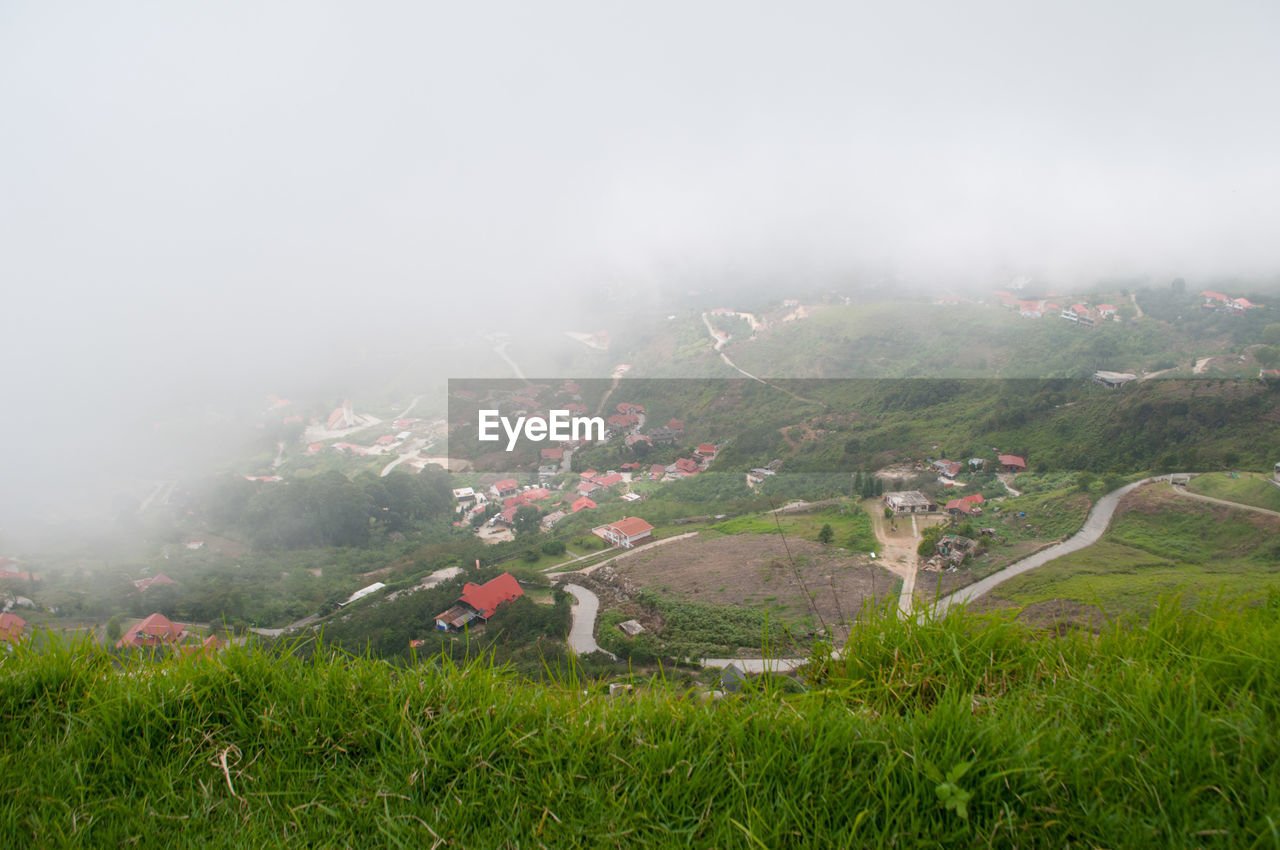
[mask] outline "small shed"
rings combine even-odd
[[[634,619],[618,623],[617,627],[626,635],[633,638],[645,631],[644,626]]]

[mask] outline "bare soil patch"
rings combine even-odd
[[[863,556],[797,538],[784,541],[779,536],[741,534],[722,537],[694,537],[642,553],[596,571],[587,581],[610,609],[630,601],[641,590],[702,604],[765,607],[792,624],[825,622],[832,629],[856,617],[862,607],[876,597],[892,605],[901,580]]]

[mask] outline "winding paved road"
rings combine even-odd
[[[1001,583],[1065,555],[1078,551],[1098,541],[1107,528],[1121,499],[1134,489],[1156,480],[1169,480],[1167,475],[1157,478],[1147,478],[1124,486],[1101,497],[1089,513],[1082,528],[1074,535],[1059,543],[1041,550],[939,600],[930,614],[935,617],[944,615],[952,606],[965,603],[984,595]]]
[[[616,660],[616,656],[600,647],[594,639],[594,628],[599,606],[599,599],[593,592],[579,585],[569,583],[564,585],[565,590],[577,600],[571,609],[572,622],[568,639],[569,649],[578,654],[587,654],[593,652],[600,652]]]

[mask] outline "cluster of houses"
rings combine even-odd
[[[1082,303],[1076,303],[1063,308],[1060,314],[1061,318],[1080,327],[1095,327],[1104,321],[1110,320],[1119,321],[1117,308],[1109,304],[1100,304],[1092,307]]]
[[[1206,290],[1200,292],[1199,296],[1203,299],[1202,304],[1203,309],[1239,314],[1259,307],[1243,297],[1234,297],[1218,292]]]
[[[1038,319],[1043,317],[1056,315],[1078,326],[1085,327],[1094,327],[1105,321],[1119,321],[1118,308],[1113,304],[1062,303],[1048,299],[1024,299],[1007,290],[997,290],[993,293],[1001,307],[1016,311],[1024,318]]]
[[[928,468],[937,473],[939,482],[945,486],[960,486],[957,477],[964,471],[975,472],[984,470],[986,466],[986,459],[976,457],[969,459],[965,462],[949,460],[944,458],[927,461]],[[1025,459],[1021,456],[1009,454],[1000,454],[997,459],[1000,469],[1006,472],[1023,472],[1027,469]]]

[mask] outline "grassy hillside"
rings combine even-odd
[[[91,646],[0,654],[0,832],[19,845],[262,846],[620,846],[817,847],[894,844],[901,846],[1261,846],[1275,841],[1280,800],[1280,598],[1243,611],[1217,607],[1186,617],[1167,607],[1142,625],[1056,638],[968,615],[926,625],[872,617],[855,634],[845,661],[827,660],[812,669],[807,693],[787,695],[768,687],[710,704],[657,684],[628,699],[611,700],[565,671],[560,686],[536,687],[483,663],[400,669],[370,660],[318,653],[306,662],[239,647],[215,659],[120,663]]]
[[[1247,473],[1214,473],[1196,477],[1187,487],[1192,492],[1211,497],[1252,505],[1274,511],[1280,511],[1280,487],[1272,483],[1269,476]],[[1276,454],[1280,457],[1280,447],[1272,447]]]
[[[1110,528],[1098,543],[995,587],[983,607],[1011,605],[1026,612],[1029,619],[1071,619],[1096,623],[1107,617],[1149,613],[1161,597],[1176,593],[1188,604],[1221,594],[1261,598],[1272,588],[1280,589],[1280,518],[1191,500],[1163,486],[1137,491],[1124,499]]]

